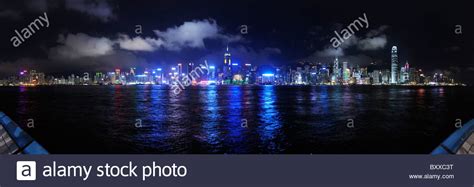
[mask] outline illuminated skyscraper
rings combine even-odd
[[[343,62],[343,66],[342,73],[343,80],[346,84],[349,80],[350,76],[350,69],[348,69],[348,62]]]
[[[120,77],[121,73],[120,74],[121,70],[119,69],[115,69],[115,76],[114,74],[115,78],[115,82],[112,83],[115,84],[121,84],[121,75]]]
[[[216,79],[216,70],[215,66],[211,66],[213,65],[209,66],[209,71],[210,71],[208,80],[215,81]],[[207,64],[207,61],[206,62]]]
[[[186,66],[187,72],[186,70],[186,74],[190,74],[193,69],[194,69],[194,64],[195,63],[191,62],[187,64],[189,65]]]
[[[137,69],[133,67],[131,68],[130,69],[130,75],[135,76],[136,75],[135,70]]]
[[[224,55],[224,65],[229,66],[231,66],[231,55],[229,51],[229,47],[227,45],[226,51]]]
[[[406,64],[401,68],[400,75],[400,83],[407,83],[409,80],[409,64],[407,61]]]
[[[371,72],[370,77],[372,77],[372,84],[377,84],[375,85],[382,84],[382,71],[378,70],[373,70],[375,71]]]
[[[392,47],[391,56],[391,84],[398,84],[399,82],[398,62],[398,54],[397,47],[395,46]]]
[[[227,45],[226,51],[224,55],[224,62],[223,71],[224,75],[223,79],[225,80],[229,80],[229,82],[232,78],[232,70],[231,53],[229,52],[229,48]]]
[[[332,82],[339,82],[341,72],[340,74],[340,71],[338,58],[337,55],[334,61],[333,70]]]
[[[95,76],[94,77],[94,83],[97,84],[104,84],[105,78],[104,74],[101,72],[96,72]]]
[[[178,77],[183,76],[182,74],[183,74],[182,68],[183,70],[182,65],[181,63],[178,63]]]

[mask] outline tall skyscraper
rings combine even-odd
[[[182,77],[183,75],[182,76],[183,73],[182,68],[183,70],[182,65],[181,63],[178,63],[178,77]]]
[[[401,67],[400,76],[400,83],[408,83],[409,81],[409,65],[408,60],[402,68]]]
[[[335,82],[339,82],[340,76],[340,71],[338,58],[337,55],[334,61],[333,70],[333,74],[332,81]]]
[[[115,78],[115,82],[112,83],[114,84],[121,84],[121,75],[120,77],[121,73],[121,70],[119,69],[115,69],[115,76],[114,74]]]
[[[391,84],[397,84],[399,83],[398,60],[398,55],[397,46],[393,46],[392,48],[391,55]]]
[[[350,75],[350,70],[348,68],[348,62],[343,62],[342,76],[343,78],[344,83],[347,83],[349,81]]]
[[[229,48],[227,45],[226,51],[224,55],[224,62],[223,71],[224,75],[223,79],[226,80],[231,80],[232,78],[232,70],[231,53],[229,52]]]
[[[229,47],[227,45],[226,51],[224,55],[224,64],[230,66],[231,64],[231,55],[229,51]]]

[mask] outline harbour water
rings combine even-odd
[[[466,122],[474,117],[474,89],[470,87],[405,87],[371,86],[225,86],[189,87],[178,95],[174,95],[169,87],[152,85],[142,86],[72,86],[0,87],[0,109],[16,122],[51,153],[194,153],[199,154],[216,153],[241,154],[280,153],[303,154],[428,154],[456,129],[456,123],[460,120]]]

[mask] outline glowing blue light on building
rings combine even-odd
[[[271,73],[265,73],[263,74],[262,75],[262,76],[267,77],[272,77],[275,75]]]

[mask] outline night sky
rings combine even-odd
[[[296,65],[300,62],[312,62],[331,63],[335,55],[352,65],[366,65],[374,61],[385,69],[389,69],[391,46],[398,45],[401,64],[407,61],[412,65],[430,71],[445,69],[460,70],[464,82],[471,82],[474,72],[473,8],[465,1],[442,3],[431,1],[381,1],[373,2],[351,1],[258,1],[254,0],[244,1],[130,1],[66,0],[50,1],[46,0],[14,1],[1,0],[0,5],[0,47],[2,52],[0,58],[0,77],[17,73],[21,69],[34,69],[48,73],[65,73],[91,71],[111,71],[115,68],[151,68],[184,62],[200,63],[206,58],[210,64],[221,64],[225,48],[228,44],[234,61],[243,63],[281,65]],[[366,13],[370,27],[359,29],[337,51],[331,46],[330,39],[335,36],[334,31],[339,31]],[[42,27],[18,47],[12,45],[11,39],[15,34],[15,29],[20,30],[42,15],[46,12],[50,23],[48,27]],[[141,25],[143,34],[135,33],[136,25]],[[462,34],[455,34],[456,25],[461,25]],[[247,25],[248,33],[242,34],[243,25]]]

